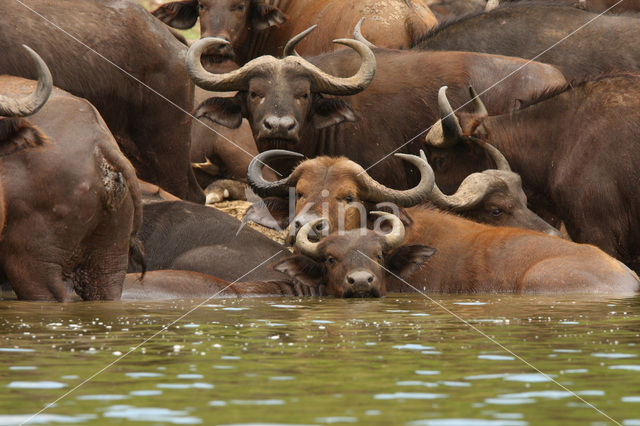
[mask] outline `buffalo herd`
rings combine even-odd
[[[167,2],[148,12],[134,0],[6,0],[0,16],[0,266],[0,284],[23,300],[48,301],[277,296],[381,297],[390,292],[493,293],[566,293],[635,294],[640,288],[640,49],[640,3],[636,0],[331,0],[186,0]],[[253,200],[242,221],[206,204],[227,198]],[[286,244],[280,244],[248,225],[250,221],[280,230]],[[198,25],[202,38],[190,42],[179,31]]]

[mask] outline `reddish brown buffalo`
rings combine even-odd
[[[138,274],[127,274],[124,283],[122,300],[153,300],[199,298],[213,298],[262,297],[270,296],[274,297],[291,296],[296,295],[294,287],[286,282],[243,282],[233,283],[202,273],[180,270],[159,270],[147,272],[142,280]]]
[[[167,24],[175,28],[184,29],[194,26],[199,16],[202,37],[217,37],[230,41],[228,45],[211,47],[203,58],[206,65],[232,60],[241,65],[257,57],[264,55],[280,56],[287,41],[294,35],[314,24],[320,24],[322,31],[315,34],[310,43],[302,47],[300,53],[307,55],[314,55],[333,50],[332,40],[348,36],[358,20],[364,17],[369,19],[364,35],[381,47],[406,48],[418,37],[437,24],[435,17],[422,0],[277,0],[273,1],[251,0],[185,0],[166,3],[152,13]]]
[[[133,167],[120,151],[116,142],[95,108],[89,102],[52,87],[51,75],[43,61],[30,50],[31,55],[38,65],[39,82],[8,76],[0,77],[0,116],[13,118],[0,118],[0,206],[2,227],[0,250],[0,267],[3,279],[8,281],[19,299],[67,301],[74,290],[83,300],[119,299],[130,252],[140,261],[139,243],[134,236],[142,220],[140,192]],[[49,101],[43,106],[52,91]],[[32,115],[27,119],[17,118]]]
[[[501,151],[515,170],[521,175],[526,189],[530,192],[534,209],[549,211],[563,221],[569,234],[574,241],[593,244],[640,272],[640,193],[637,185],[640,181],[640,169],[636,166],[640,161],[640,76],[633,74],[620,74],[595,78],[580,84],[560,87],[524,104],[522,109],[508,114],[489,117],[486,112],[470,114],[452,114],[444,90],[440,91],[445,119],[436,128],[443,128],[445,132],[432,132],[427,137],[429,155],[449,158],[434,169],[439,181],[456,185],[460,176],[487,166],[488,162],[478,160],[469,148],[468,140],[477,139],[489,142]]]
[[[527,64],[523,59],[461,52],[426,52],[377,49],[375,54],[361,42],[345,39],[340,42],[353,48],[357,53],[347,49],[307,60],[297,56],[290,56],[280,60],[266,56],[253,60],[240,69],[229,73],[215,74],[205,71],[200,63],[200,55],[210,45],[224,42],[219,39],[202,39],[190,47],[187,63],[190,75],[198,85],[208,90],[229,91],[240,90],[233,98],[211,98],[199,107],[195,114],[231,128],[240,127],[243,117],[249,120],[259,152],[274,148],[293,149],[311,158],[321,155],[343,155],[366,167],[381,163],[371,169],[371,175],[385,184],[405,188],[417,181],[415,170],[406,167],[398,160],[380,161],[396,150],[418,154],[420,137],[438,115],[436,90],[442,82],[450,82],[458,96],[458,107],[468,102],[468,84],[481,84],[480,90],[492,89],[481,95],[490,111],[507,112],[513,108],[517,99],[526,98],[550,85],[564,83],[563,75],[553,67],[538,63]],[[301,35],[290,44],[290,51],[302,39]],[[275,167],[282,173],[286,168]]]
[[[385,287],[390,292],[495,293],[572,293],[635,294],[640,288],[638,276],[621,263],[594,246],[574,243],[554,237],[527,230],[484,225],[426,207],[418,207],[409,210],[411,224],[402,233],[401,246],[388,254],[393,245],[386,247],[372,231],[351,231],[344,234],[332,234],[318,243],[309,241],[306,234],[320,219],[309,224],[298,234],[297,247],[305,256],[294,256],[277,263],[275,268],[310,286],[326,286],[325,293],[338,297],[366,297],[383,295]],[[390,235],[400,233],[401,221],[396,219]]]
[[[301,162],[288,177],[276,182],[265,181],[260,174],[261,165],[279,157],[291,157],[300,158],[299,154],[281,150],[268,151],[257,156],[249,166],[248,179],[254,192],[271,197],[295,197],[295,210],[289,232],[291,244],[300,228],[307,223],[322,217],[326,218],[329,230],[352,229],[366,226],[367,212],[376,207],[411,207],[430,201],[441,208],[446,209],[480,222],[504,226],[522,227],[554,235],[559,235],[555,229],[527,208],[527,202],[521,186],[519,176],[509,170],[505,159],[495,148],[488,146],[489,151],[501,170],[488,170],[468,176],[452,196],[444,195],[434,183],[433,172],[426,159],[404,154],[396,155],[415,166],[421,173],[421,182],[413,189],[401,191],[385,187],[368,175],[360,166],[345,158],[319,157]],[[267,205],[280,224],[286,224],[290,200],[285,199],[269,199]],[[265,211],[253,206],[249,218],[261,218],[260,223],[264,223]],[[402,215],[402,211],[395,209],[398,214]]]
[[[309,286],[327,285],[327,293],[336,296],[375,296],[384,294],[385,282],[387,291],[411,291],[411,287],[396,279],[386,279],[379,265],[384,265],[401,279],[408,276],[407,267],[417,271],[408,282],[420,291],[453,292],[523,292],[568,293],[572,292],[630,294],[636,292],[640,285],[637,275],[623,264],[594,246],[575,243],[530,230],[481,224],[426,206],[410,207],[398,214],[406,224],[401,237],[391,238],[394,243],[384,242],[370,231],[357,229],[361,222],[340,219],[349,207],[344,196],[355,198],[370,191],[362,182],[361,167],[345,159],[318,158],[302,164],[307,167],[315,165],[301,182],[311,191],[312,198],[305,192],[298,196],[297,209],[315,214],[315,218],[307,222],[297,234],[296,247],[306,258],[295,256],[276,263],[276,270],[286,273]],[[327,231],[337,231],[318,243],[309,241],[312,236],[315,240]],[[399,220],[394,220],[390,236],[399,233]],[[328,201],[318,209],[318,194]],[[379,229],[384,227],[368,218],[372,228]],[[377,194],[384,188],[374,187]],[[417,268],[430,257],[425,266]],[[421,158],[413,157],[417,164]],[[342,188],[352,192],[342,193]]]
[[[184,58],[187,48],[172,35],[166,26],[156,20],[136,2],[120,0],[68,0],[62,1],[30,0],[26,2],[11,1],[3,2],[0,17],[0,48],[0,72],[35,79],[30,62],[25,59],[19,45],[26,43],[42,54],[44,59],[51,68],[57,86],[75,95],[89,100],[99,111],[125,154],[134,165],[141,179],[157,184],[177,196],[196,202],[204,202],[204,195],[198,186],[190,166],[190,123],[184,112],[191,110],[193,103],[193,86],[185,73]],[[78,40],[73,39],[61,31],[66,32]]]

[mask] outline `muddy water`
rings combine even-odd
[[[514,296],[435,297],[451,314],[417,294],[376,300],[292,299],[211,300],[163,332],[162,327],[186,313],[200,301],[49,304],[0,301],[0,424],[18,424],[158,332],[153,338],[33,419],[31,424],[292,424],[527,425],[595,425],[616,424],[588,404],[626,425],[640,425],[640,298],[610,299]],[[536,371],[480,333],[490,336],[549,376]],[[451,313],[469,322],[476,330]]]

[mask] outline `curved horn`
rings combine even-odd
[[[345,78],[333,76],[324,72],[314,65],[300,57],[294,56],[289,56],[283,59],[284,63],[297,69],[301,68],[307,72],[311,81],[311,91],[330,95],[343,96],[347,96],[356,94],[367,88],[373,80],[376,69],[376,60],[374,55],[370,48],[363,43],[356,40],[348,39],[336,39],[333,43],[341,44],[351,48],[358,53],[362,61],[359,69],[353,76]]]
[[[401,245],[404,240],[405,236],[405,228],[401,220],[397,216],[390,213],[378,211],[372,211],[371,214],[377,216],[378,216],[390,221],[392,224],[392,230],[388,234],[384,235],[384,240],[383,251],[389,251],[393,250]]]
[[[398,153],[394,155],[414,165],[419,171],[421,176],[420,181],[415,187],[407,190],[397,190],[389,188],[381,184],[374,179],[360,166],[354,163],[354,170],[364,190],[363,199],[373,202],[391,202],[403,207],[409,207],[426,202],[433,187],[435,180],[433,171],[428,163],[417,156],[408,154],[403,154]]]
[[[312,229],[322,221],[328,222],[326,218],[320,218],[309,222],[304,225],[296,235],[296,241],[295,246],[301,253],[313,258],[317,258],[319,256],[318,247],[319,242],[314,243],[309,240],[308,236]]]
[[[474,109],[474,113],[482,116],[483,117],[488,117],[488,112],[485,106],[477,93],[473,87],[469,85],[469,91],[472,102]]]
[[[247,90],[249,77],[254,69],[277,62],[277,59],[271,56],[263,56],[255,59],[249,62],[239,69],[227,73],[217,74],[211,73],[205,70],[201,63],[201,55],[210,47],[216,45],[228,45],[229,41],[216,37],[206,37],[198,40],[189,47],[185,61],[188,74],[194,83],[205,90],[214,91],[238,91]]]
[[[51,74],[46,64],[38,54],[26,45],[22,45],[27,51],[35,63],[38,73],[38,81],[37,86],[34,92],[28,96],[16,99],[0,95],[0,116],[9,117],[24,117],[35,114],[45,105],[52,91],[53,86]]]
[[[292,38],[288,41],[283,50],[283,57],[292,56],[301,56],[294,50],[299,43],[301,41],[313,31],[317,28],[318,24],[314,24],[314,25],[305,30]]]
[[[365,19],[363,16],[358,22],[355,27],[354,29],[353,36],[354,39],[361,42],[370,48],[376,48],[376,46],[372,43],[367,40],[363,35],[361,31],[362,25]]]
[[[429,145],[440,148],[449,148],[455,146],[462,137],[462,130],[459,122],[447,98],[446,94],[447,86],[443,86],[439,89],[438,96],[438,102],[441,118],[431,129],[427,134],[424,141]]]
[[[449,196],[444,194],[435,183],[432,191],[430,195],[430,201],[434,203],[439,208],[455,210],[464,210],[473,207],[482,201],[493,186],[498,181],[495,177],[487,175],[483,173],[473,173],[463,180],[455,194]],[[428,162],[423,151],[421,151],[421,158],[426,162]]]
[[[304,158],[304,155],[290,151],[277,149],[263,152],[254,157],[249,164],[247,171],[247,179],[251,188],[258,196],[263,197],[277,196],[282,197],[288,197],[288,188],[295,183],[296,177],[292,174],[282,179],[275,182],[270,182],[265,180],[262,174],[262,170],[266,163],[272,159],[289,158]]]
[[[501,152],[496,148],[492,145],[488,143],[484,143],[484,147],[496,164],[496,169],[506,171],[511,171],[510,165],[507,160]]]
[[[488,0],[486,5],[485,7],[485,11],[490,11],[496,8],[500,5],[500,1],[498,0]]]

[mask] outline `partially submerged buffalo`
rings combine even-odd
[[[38,82],[10,76],[0,76],[0,113],[0,133],[0,266],[2,281],[8,281],[19,299],[63,301],[69,300],[73,291],[85,300],[119,299],[131,249],[134,260],[141,261],[140,245],[134,236],[142,220],[140,192],[133,167],[120,151],[116,142],[95,108],[89,102],[52,87],[52,78],[47,66],[37,54],[28,50],[38,69]]]
[[[296,243],[298,250],[311,259],[295,256],[276,263],[275,268],[310,286],[325,285],[327,294],[338,296],[376,296],[388,291],[420,291],[454,293],[499,292],[534,293],[591,293],[634,294],[640,287],[637,275],[623,264],[594,246],[574,243],[552,236],[529,230],[476,223],[426,205],[406,209],[399,216],[405,224],[402,238],[397,236],[401,224],[399,219],[392,220],[391,240],[395,243],[385,245],[380,237],[352,222],[344,221],[344,227],[334,227],[344,210],[339,203],[323,210],[320,216],[306,223],[298,233]],[[353,163],[352,173],[340,173],[339,186],[315,183],[325,190],[327,200],[337,199],[343,195],[338,188],[359,188],[358,166]],[[328,231],[336,231],[317,242],[319,235]],[[408,280],[406,267],[415,271]],[[383,224],[374,223],[373,229],[383,229]],[[312,204],[309,200],[301,198],[299,203]],[[317,170],[319,176],[325,176],[326,171]],[[385,278],[382,270],[393,273]]]
[[[457,94],[460,106],[468,102],[468,86],[472,85],[480,91],[493,88],[481,95],[491,113],[507,112],[516,106],[516,99],[526,98],[548,86],[566,82],[561,73],[552,66],[536,63],[527,63],[522,59],[462,52],[421,52],[378,49],[374,52],[362,42],[350,39],[336,40],[350,48],[306,60],[294,54],[294,48],[309,31],[292,39],[286,50],[292,54],[282,59],[266,56],[253,60],[238,70],[222,74],[209,73],[201,66],[200,57],[211,45],[226,44],[224,40],[213,38],[202,39],[192,45],[188,53],[187,64],[190,76],[198,86],[211,91],[240,91],[232,98],[215,97],[207,100],[197,109],[195,114],[231,128],[240,126],[244,117],[248,120],[260,152],[275,148],[293,149],[311,158],[321,155],[346,156],[366,168],[371,167],[371,175],[384,184],[407,188],[419,179],[414,168],[406,168],[398,159],[390,158],[382,162],[391,153],[397,151],[417,154],[420,148],[419,137],[438,116],[437,89],[444,83],[449,84]],[[273,165],[282,173],[288,169],[282,165]],[[496,87],[496,80],[512,76]],[[479,148],[479,155],[487,155]]]
[[[0,16],[0,47],[2,54],[0,61],[0,72],[35,79],[32,68],[19,46],[24,42],[40,52],[52,71],[57,86],[77,96],[86,98],[98,109],[124,153],[134,165],[140,178],[158,185],[179,197],[196,202],[204,202],[204,195],[198,186],[190,164],[190,123],[185,112],[191,110],[193,103],[193,86],[185,72],[184,59],[187,47],[176,39],[167,28],[135,2],[116,0],[68,0],[62,1],[30,0],[27,5],[37,13],[32,12],[19,1],[4,2]],[[69,32],[76,40],[72,39],[61,31]]]
[[[252,190],[259,195],[268,199],[265,208],[252,207],[248,215],[256,221],[266,225],[266,219],[275,218],[280,225],[290,225],[289,236],[292,244],[299,229],[309,222],[325,216],[329,230],[350,229],[366,226],[368,211],[386,206],[408,208],[430,202],[442,209],[449,210],[476,221],[495,225],[525,228],[558,236],[558,231],[527,208],[527,199],[522,189],[519,176],[511,171],[505,157],[489,144],[485,147],[499,168],[469,175],[452,196],[443,194],[435,183],[433,172],[426,159],[404,154],[395,154],[420,170],[421,180],[416,187],[406,190],[397,190],[383,186],[367,174],[362,167],[345,158],[319,157],[301,162],[289,175],[276,182],[266,181],[261,174],[262,166],[278,158],[302,158],[299,154],[282,150],[272,150],[258,155],[250,164],[248,178]],[[295,211],[292,222],[288,224],[290,198],[294,194]],[[327,212],[335,212],[327,217]]]
[[[369,17],[366,36],[379,46],[396,48],[409,47],[414,40],[437,24],[435,17],[422,0],[288,0],[275,2],[260,0],[185,0],[165,3],[151,13],[173,28],[184,29],[194,27],[199,17],[201,37],[218,37],[228,41],[228,45],[212,46],[203,58],[205,65],[212,65],[231,60],[241,65],[257,57],[264,55],[279,56],[286,42],[293,36],[313,24],[322,24],[323,30],[308,44],[301,49],[303,55],[315,55],[332,50],[335,46],[330,42],[334,39],[347,36],[360,17]]]
[[[469,141],[480,140],[492,144],[502,152],[512,166],[522,177],[524,185],[530,194],[534,210],[549,211],[563,221],[570,236],[574,241],[593,244],[622,261],[636,271],[640,271],[640,195],[636,183],[640,181],[640,172],[637,165],[640,161],[640,126],[640,76],[633,74],[615,74],[590,79],[579,84],[562,86],[523,103],[523,108],[509,114],[490,116],[486,111],[454,114],[443,88],[440,92],[443,118],[426,137],[428,156],[449,157],[435,171],[438,181],[458,185],[460,176],[487,167],[487,163],[478,159],[470,148]]]

